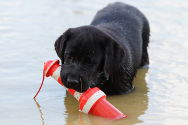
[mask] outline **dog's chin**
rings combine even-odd
[[[78,92],[82,93],[88,90],[90,88],[88,87],[86,88],[77,88],[73,89],[76,90]]]
[[[86,91],[90,88],[89,86],[85,87],[87,86],[83,87],[74,87],[66,86],[65,84],[65,87],[69,89],[73,89],[77,91],[78,92],[82,93]]]

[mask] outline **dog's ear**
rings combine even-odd
[[[70,28],[66,31],[56,40],[54,45],[55,49],[56,52],[58,56],[62,61],[63,64],[64,60],[64,53],[67,42],[70,38],[71,36],[71,28]]]
[[[109,76],[116,72],[118,70],[119,70],[120,67],[119,66],[121,65],[123,56],[124,55],[124,51],[123,50],[118,43],[114,41],[114,40],[110,38],[110,39],[107,40],[109,41],[106,41],[105,55],[104,60],[104,73],[107,80],[109,79]]]

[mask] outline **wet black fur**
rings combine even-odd
[[[90,25],[83,26],[69,29],[65,32],[56,40],[55,44],[55,48],[58,55],[62,62],[61,78],[66,87],[74,89],[81,92],[86,91],[89,87],[93,87],[97,86],[104,91],[107,95],[122,94],[127,93],[132,91],[133,87],[132,82],[138,68],[147,64],[149,64],[149,61],[147,49],[149,41],[149,35],[150,31],[148,22],[146,18],[139,10],[134,7],[120,2],[115,3],[111,4],[99,11],[97,13]]]

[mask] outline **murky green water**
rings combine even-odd
[[[146,16],[149,19],[151,27],[151,41],[149,49],[150,61],[149,69],[140,69],[134,82],[136,89],[134,92],[126,95],[108,97],[108,100],[115,106],[124,113],[128,115],[127,119],[112,121],[78,112],[78,104],[72,96],[66,93],[66,90],[51,78],[47,78],[43,88],[36,101],[32,99],[40,84],[43,66],[43,62],[52,59],[57,59],[53,46],[54,42],[58,36],[68,28],[89,24],[96,12],[107,4],[115,0],[96,0],[94,1],[84,0],[0,0],[0,88],[0,124],[3,125],[89,125],[132,125],[136,124],[149,125],[187,125],[188,121],[188,68],[188,45],[187,41],[188,37],[188,0],[182,0],[123,0],[123,1],[139,8]]]

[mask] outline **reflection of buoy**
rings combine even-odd
[[[81,112],[93,114],[94,115],[103,117],[113,119],[119,119],[127,117],[127,116],[122,113],[116,108],[106,100],[106,96],[99,88],[95,87],[96,88],[89,88],[86,92],[82,93],[80,93],[72,89],[65,88],[70,92],[71,96],[72,95],[78,100],[80,104],[79,109]],[[61,68],[59,64],[59,60],[50,60],[44,64],[44,72],[46,77],[52,76],[55,80],[63,86],[63,84],[61,80],[60,73]]]

